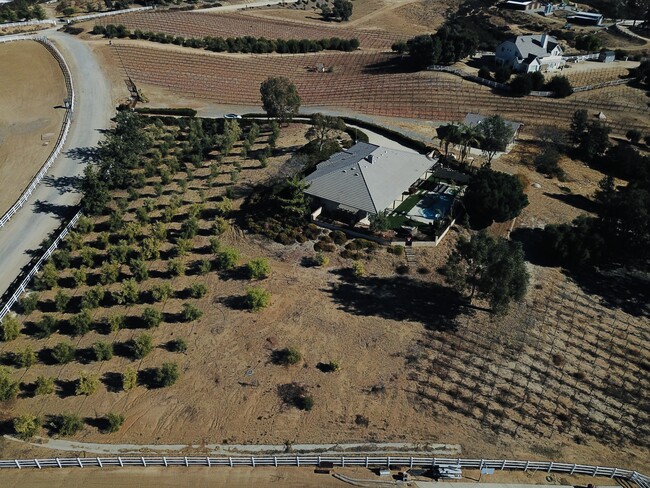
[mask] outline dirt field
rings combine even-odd
[[[247,36],[264,37],[268,39],[319,39],[335,37],[348,38],[358,38],[362,49],[389,50],[395,40],[406,39],[406,35],[402,35],[366,29],[341,29],[326,23],[314,25],[301,22],[293,22],[280,19],[261,18],[241,13],[220,13],[216,14],[204,13],[160,11],[162,12],[135,12],[91,21],[83,25],[90,30],[94,24],[121,24],[131,30],[137,29],[189,37],[240,37]]]
[[[48,157],[59,134],[65,113],[64,108],[54,108],[61,105],[66,95],[64,79],[60,68],[51,54],[41,45],[32,41],[19,41],[0,44],[0,65],[4,67],[0,72],[0,105],[3,109],[0,113],[0,179],[6,187],[0,194],[0,214],[4,214],[20,196]]]
[[[306,267],[303,259],[313,255],[313,242],[284,246],[231,229],[221,243],[234,246],[243,254],[240,264],[260,255],[270,258],[273,273],[259,284],[273,293],[270,307],[257,314],[240,310],[239,302],[250,282],[240,271],[167,277],[164,260],[153,260],[141,290],[166,281],[179,293],[161,304],[166,321],[150,332],[157,347],[146,359],[134,362],[119,352],[111,360],[97,363],[88,358],[88,349],[97,339],[113,342],[118,352],[124,342],[143,331],[138,318],[146,305],[109,305],[92,312],[96,324],[110,312],[127,315],[127,327],[111,334],[102,328],[73,339],[81,360],[63,366],[41,363],[14,373],[26,385],[42,374],[57,378],[58,394],[34,397],[27,394],[4,407],[0,420],[28,412],[43,416],[72,411],[90,420],[77,440],[116,443],[249,443],[387,441],[458,442],[465,456],[546,459],[648,469],[648,416],[646,392],[648,386],[647,321],[620,310],[611,309],[555,269],[529,265],[533,279],[527,300],[504,318],[495,321],[484,312],[456,305],[437,273],[463,229],[457,227],[436,249],[417,249],[417,271],[405,278],[394,271],[405,260],[380,249],[363,259],[368,276],[354,279],[339,271],[352,263],[335,251],[327,268]],[[116,378],[128,365],[144,371],[168,361],[178,361],[182,377],[176,385],[161,389],[137,388],[127,393],[116,386]],[[237,156],[228,156],[215,186],[206,187],[207,166],[196,169],[170,232],[178,230],[191,203],[197,201],[201,189],[208,203],[223,193]],[[47,359],[47,349],[68,337],[65,324],[72,312],[61,314],[63,332],[41,340],[26,335],[0,346],[2,355],[28,345]],[[199,320],[186,324],[177,319],[186,286],[203,282],[209,291],[206,297],[192,301],[205,313]],[[237,187],[244,193],[254,183],[277,173],[286,158],[279,156],[263,169],[251,161],[244,161]],[[316,403],[309,413],[290,406],[281,399],[285,386],[292,383],[303,385]],[[100,435],[92,419],[110,411],[123,413],[127,420],[119,433]],[[89,397],[74,396],[74,383],[82,370],[101,376],[100,391]],[[273,350],[296,346],[305,358],[297,365],[286,367],[272,363]],[[284,131],[278,147],[292,149],[304,143],[304,126],[294,125]],[[187,263],[204,258],[208,238],[203,231],[195,239]],[[153,195],[154,176],[129,207],[127,219]],[[172,182],[150,215],[156,220],[179,186]],[[163,345],[180,336],[190,345],[187,354],[172,353]],[[60,284],[78,298],[88,287],[71,288],[69,270],[61,272]],[[339,360],[341,371],[325,374],[316,365]],[[25,319],[28,333],[43,312],[34,312]],[[55,291],[41,293],[42,306],[48,310]],[[530,212],[534,215],[546,203],[531,198]],[[7,458],[15,448],[4,442],[2,455]],[[99,229],[85,239],[95,243]],[[102,262],[104,251],[97,250],[96,262]],[[170,245],[161,250],[168,257]]]
[[[198,52],[183,48],[154,46],[150,43],[136,43],[129,41],[115,41],[112,48],[121,56],[130,77],[146,92],[148,86],[163,88],[182,96],[214,101],[226,105],[260,105],[259,84],[269,76],[287,76],[296,84],[303,106],[328,107],[379,116],[400,117],[438,121],[460,121],[470,112],[486,114],[499,113],[505,118],[532,125],[553,124],[567,126],[574,111],[583,107],[593,113],[604,112],[614,132],[624,133],[631,127],[638,127],[645,133],[650,126],[644,91],[625,85],[579,93],[562,100],[536,97],[517,98],[498,95],[488,88],[464,80],[452,74],[437,72],[404,72],[394,67],[396,55],[364,52],[346,53],[320,53],[312,55],[270,56],[232,55]],[[319,73],[311,69],[319,63],[333,68],[333,73]],[[183,68],[171,70],[171,66]]]
[[[178,487],[181,482],[183,486],[190,486],[201,488],[220,486],[247,487],[254,488],[272,486],[317,488],[322,487],[341,487],[349,485],[334,478],[330,475],[314,474],[313,469],[259,468],[212,469],[208,468],[176,469],[162,469],[153,467],[123,470],[117,469],[94,469],[50,471],[14,472],[6,471],[2,473],[3,488],[16,488],[28,486],[35,488],[75,488],[79,487],[100,488],[111,488],[117,486],[128,486],[170,488]],[[346,475],[356,476],[355,470],[347,470]]]

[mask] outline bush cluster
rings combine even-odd
[[[257,38],[252,36],[234,37],[225,38],[219,37],[187,38],[137,29],[131,32],[122,25],[109,24],[105,26],[95,25],[91,33],[97,35],[103,35],[108,38],[123,38],[142,39],[160,43],[179,45],[185,47],[204,49],[216,52],[243,53],[251,53],[264,54],[269,53],[292,54],[314,52],[329,50],[343,51],[347,52],[356,50],[359,46],[359,40],[355,38],[351,39],[344,39],[335,37],[316,40],[306,39],[292,39],[286,40],[282,39],[270,40],[263,37]]]

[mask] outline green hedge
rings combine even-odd
[[[155,108],[143,107],[141,108],[137,108],[134,110],[138,113],[150,115],[168,115],[173,116],[192,117],[196,117],[197,111],[193,109],[189,108]]]

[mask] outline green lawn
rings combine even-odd
[[[392,228],[396,229],[403,225],[409,219],[406,214],[420,201],[422,195],[418,194],[415,194],[410,196],[399,205],[391,214],[388,218]]]

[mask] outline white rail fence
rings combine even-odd
[[[47,260],[58,247],[61,242],[65,237],[74,227],[82,214],[81,212],[78,212],[71,220],[27,274],[12,295],[2,307],[0,310],[0,322],[8,314],[13,306],[27,289],[30,282],[42,267]]]
[[[27,26],[44,25],[56,25],[58,21],[51,19],[47,19],[43,20],[35,20],[19,22],[4,23],[0,23],[0,28],[7,28]]]
[[[66,113],[62,127],[53,149],[37,175],[33,179],[30,184],[13,206],[0,218],[0,228],[4,227],[5,225],[12,217],[27,201],[61,152],[70,128],[72,114],[74,110],[75,100],[75,96],[71,73],[63,57],[56,47],[46,37],[17,37],[12,40],[32,39],[42,44],[56,59],[63,73],[67,91],[68,105],[66,109]]]
[[[329,462],[336,467],[365,467],[398,466],[404,468],[445,466],[472,469],[492,468],[499,470],[508,470],[556,473],[625,479],[634,482],[644,488],[650,487],[650,478],[635,471],[620,468],[551,462],[478,459],[469,459],[393,456],[371,456],[311,455],[253,456],[207,457],[188,456],[182,457],[149,456],[127,457],[97,457],[26,459],[0,460],[0,468],[18,469],[29,468],[101,467],[147,467],[160,466],[165,467],[180,466],[235,467],[239,466],[254,467],[268,466],[275,467],[284,466],[317,467]]]
[[[135,12],[150,10],[155,8],[152,6],[147,6],[145,7],[140,7],[129,9],[125,9],[91,14],[72,17],[65,21],[69,24],[85,21],[91,19],[117,15]]]

